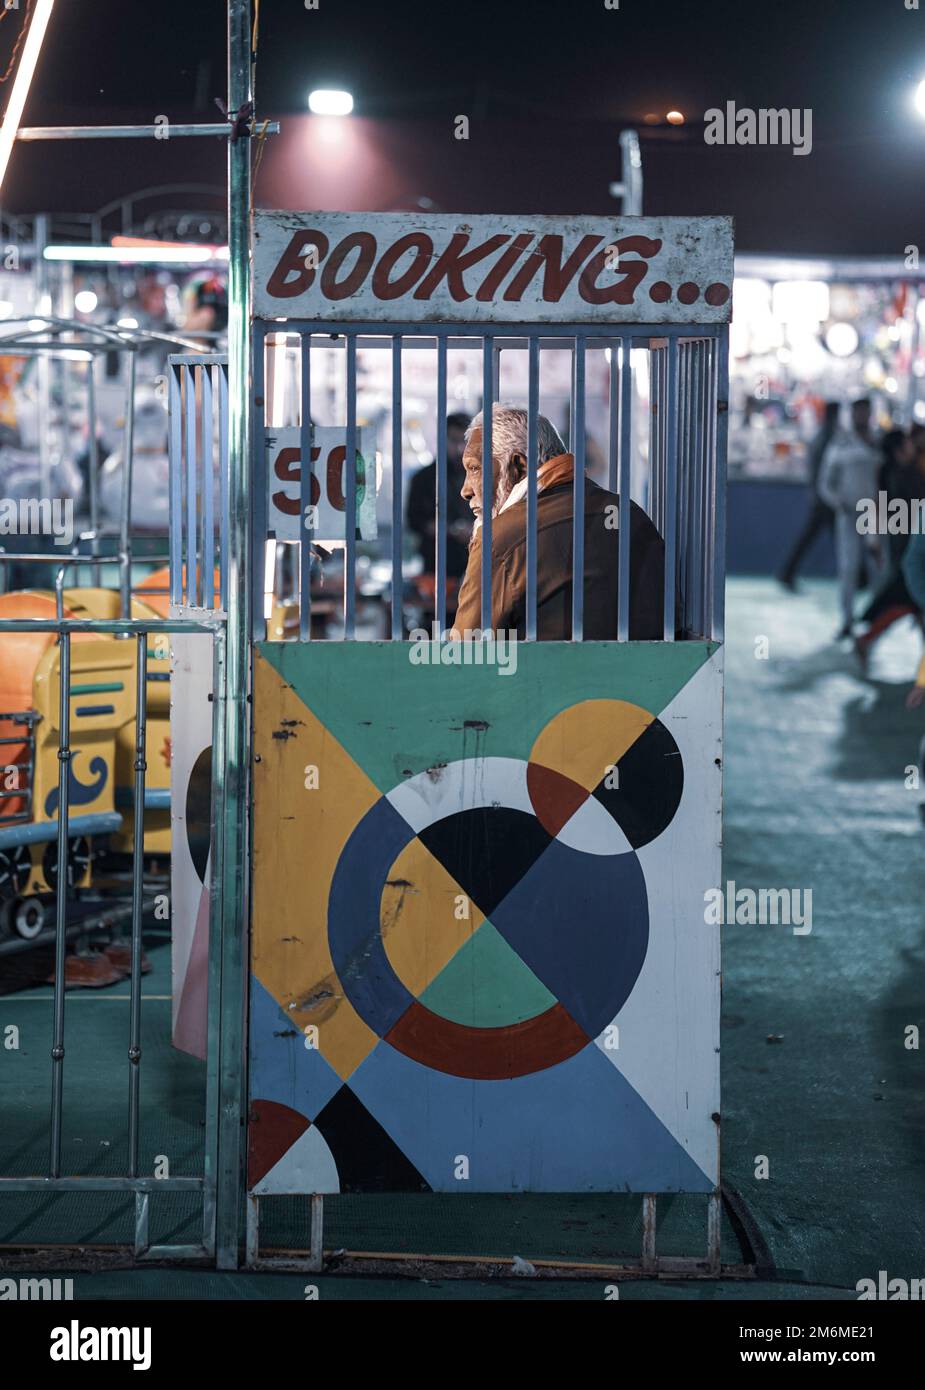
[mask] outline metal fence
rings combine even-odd
[[[492,427],[490,405],[498,401],[502,353],[526,353],[529,433],[526,508],[526,641],[537,637],[537,417],[540,406],[540,366],[543,352],[567,350],[571,358],[568,443],[574,456],[571,639],[584,638],[584,487],[587,458],[585,412],[587,354],[603,350],[609,357],[609,427],[606,487],[622,499],[631,496],[634,431],[634,356],[642,349],[648,360],[650,391],[644,506],[665,542],[663,638],[696,637],[723,640],[724,510],[728,375],[727,326],[660,325],[604,334],[598,326],[509,326],[469,331],[459,325],[374,324],[360,324],[338,331],[302,320],[282,323],[256,322],[253,388],[255,459],[253,593],[261,593],[267,528],[267,469],[264,441],[274,365],[271,340],[279,335],[299,344],[300,517],[307,518],[313,492],[312,411],[316,349],[342,350],[345,416],[343,637],[357,639],[357,352],[387,352],[391,359],[391,638],[401,640],[404,518],[402,438],[404,353],[425,350],[437,353],[435,375],[437,434],[434,574],[436,622],[445,630],[447,611],[447,450],[443,425],[447,412],[447,360],[452,349],[476,349],[482,356],[483,492],[491,495]],[[621,525],[618,532],[617,641],[629,641],[631,528]],[[311,638],[311,526],[301,524],[298,551],[300,639]],[[492,516],[484,509],[481,566],[481,621],[484,631],[492,628]],[[264,636],[263,613],[254,605],[254,639]]]

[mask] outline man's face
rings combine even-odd
[[[462,461],[465,445],[465,431],[457,426],[451,426],[447,431],[447,456],[448,466],[452,469],[457,469]]]
[[[463,464],[465,475],[461,495],[469,504],[474,515],[480,519],[483,510],[482,487],[482,429],[477,427],[472,431],[463,455]],[[499,461],[493,458],[493,496],[497,491],[499,476]]]

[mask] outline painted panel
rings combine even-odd
[[[568,323],[609,324],[716,323],[730,321],[733,265],[733,227],[731,217],[674,218],[586,216],[572,217],[265,211],[254,213],[255,312],[259,317],[344,322]]]
[[[249,1188],[259,1193],[357,1191],[710,1191],[718,1182],[719,1038],[719,929],[704,922],[704,893],[720,881],[722,652],[714,643],[519,644],[515,674],[484,664],[421,664],[419,643],[263,643],[255,656],[254,858],[250,1038]]]

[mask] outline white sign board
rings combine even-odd
[[[268,534],[279,541],[300,541],[300,517],[306,534],[319,543],[345,541],[346,427],[312,427],[312,475],[307,515],[301,519],[301,432],[298,426],[266,429],[267,517]],[[367,430],[356,429],[357,534],[364,540],[376,539],[376,465],[372,445]]]
[[[622,217],[469,216],[416,213],[327,213],[256,211],[254,218],[255,313],[259,317],[345,322],[652,324],[727,322],[732,314],[733,226],[731,217],[678,218]]]

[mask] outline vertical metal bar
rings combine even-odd
[[[391,636],[393,641],[401,641],[403,634],[403,497],[402,450],[403,435],[402,414],[402,339],[400,333],[392,336],[392,515],[391,562],[392,566],[391,585]]]
[[[609,381],[609,429],[608,452],[608,487],[610,491],[616,493],[619,487],[618,472],[619,426],[619,399],[618,382],[622,344],[618,350],[616,339],[610,344]]]
[[[492,516],[495,494],[493,460],[493,356],[492,352],[493,340],[486,335],[483,339],[483,389],[482,434],[482,543],[481,566],[481,610],[480,619],[482,632],[490,632],[492,627]]]
[[[660,511],[660,416],[663,409],[663,387],[660,350],[656,347],[649,346],[649,418],[648,481],[649,485],[648,512],[651,519],[662,535],[663,531]]]
[[[91,354],[87,369],[88,459],[90,526],[93,537],[91,551],[94,555],[98,553],[99,511],[99,472],[100,468],[99,443],[97,431],[96,386],[95,380],[96,360],[95,354]]]
[[[573,511],[572,622],[572,641],[583,641],[585,526],[585,381],[586,347],[584,336],[575,338],[573,399],[572,406],[574,452]]]
[[[660,350],[662,358],[662,376],[663,398],[659,421],[659,486],[661,513],[661,522],[663,530],[667,525],[667,498],[666,494],[668,458],[668,393],[669,373],[668,368],[669,348],[663,346]]]
[[[215,1253],[216,1237],[216,1197],[218,1168],[220,1072],[222,1028],[221,988],[223,959],[222,927],[223,923],[225,791],[226,728],[219,699],[212,699],[212,753],[209,882],[210,905],[208,951],[206,1086],[205,1093],[206,1115],[203,1178],[203,1245],[211,1255]],[[226,673],[226,641],[224,631],[213,633],[212,660],[213,671],[212,688],[214,695],[224,690]]]
[[[59,636],[59,751],[57,854],[57,871],[55,888],[56,920],[52,1066],[50,1177],[57,1179],[61,1174],[63,1072],[65,1049],[65,973],[69,803],[70,745],[70,632],[61,632]]]
[[[267,512],[268,502],[267,455],[265,442],[267,333],[265,323],[254,323],[253,358],[253,533],[252,569],[250,579],[252,594],[256,596],[252,609],[252,636],[254,641],[262,640],[265,634],[263,598],[267,539]]]
[[[713,531],[713,478],[716,435],[715,407],[718,346],[715,338],[707,340],[707,378],[705,392],[705,412],[706,430],[703,467],[702,524],[702,633],[706,638],[712,635],[712,625],[713,562],[714,556]]]
[[[227,811],[223,823],[222,947],[220,1117],[216,1263],[221,1268],[235,1268],[238,1261],[238,1224],[242,1161],[242,1106],[244,1091],[244,993],[247,925],[249,918],[248,827],[250,754],[249,683],[250,668],[252,452],[250,374],[251,300],[250,259],[251,141],[228,140],[230,478],[229,483],[229,573],[226,674],[222,715],[225,721],[225,790]],[[228,0],[228,110],[239,111],[252,100],[251,0]]]
[[[493,389],[492,396],[493,400],[500,400],[501,361],[501,355],[502,349],[496,340],[493,339],[492,352],[492,371]]]
[[[219,458],[220,480],[220,506],[221,510],[219,526],[220,576],[220,606],[224,610],[227,604],[228,570],[228,542],[229,520],[228,491],[229,482],[228,473],[228,386],[227,364],[220,364],[218,368],[219,396]]]
[[[643,1225],[642,1268],[644,1273],[655,1273],[657,1269],[656,1240],[657,1228],[657,1197],[653,1194],[646,1194],[643,1198]]]
[[[147,632],[139,632],[136,637],[136,734],[134,768],[131,954],[129,1049],[128,1176],[138,1177],[141,1029],[142,898],[143,894],[144,816],[146,756]]]
[[[135,1191],[135,1226],[134,1253],[137,1258],[145,1254],[149,1247],[149,1192]]]
[[[201,390],[201,448],[202,526],[203,606],[209,609],[214,608],[215,598],[214,570],[215,566],[214,519],[213,411],[213,396],[211,368],[205,364],[200,368]]]
[[[680,602],[680,610],[676,615],[676,625],[683,630],[687,630],[689,602],[688,575],[689,556],[687,531],[689,512],[689,482],[691,434],[691,389],[692,345],[679,341],[679,404],[678,415],[679,423],[677,489],[677,570],[679,578],[677,589]]]
[[[170,510],[169,516],[170,538],[169,544],[170,604],[177,607],[182,601],[182,469],[183,465],[182,448],[182,424],[180,378],[181,368],[172,365],[168,367],[169,457],[169,476]]]
[[[251,1268],[256,1267],[259,1256],[259,1226],[260,1222],[259,1197],[252,1193],[248,1193],[246,1203],[245,1258],[246,1267]]]
[[[706,435],[705,409],[706,341],[698,341],[695,345],[694,369],[695,387],[693,416],[694,424],[692,447],[692,472],[689,529],[691,557],[689,569],[689,587],[690,629],[695,636],[703,635],[703,525],[704,446]]]
[[[344,488],[345,498],[345,534],[346,538],[344,570],[344,640],[352,640],[355,636],[357,493],[356,440],[356,335],[349,332],[346,336],[346,388],[347,392],[346,413],[346,451]]]
[[[437,333],[437,457],[435,502],[436,510],[436,554],[435,559],[436,605],[435,617],[441,634],[446,630],[446,589],[447,585],[446,562],[448,496],[446,414],[447,384],[447,343],[445,334]]]
[[[720,329],[718,365],[716,379],[716,438],[714,472],[713,508],[714,524],[712,637],[718,641],[724,641],[726,521],[726,468],[728,433],[729,357],[728,326]]]
[[[301,641],[309,641],[311,636],[311,562],[314,527],[309,527],[309,518],[313,516],[311,493],[311,487],[314,470],[312,456],[311,377],[311,333],[300,333],[301,381],[300,455],[299,588],[300,597],[299,614],[299,632]]]
[[[526,565],[526,612],[525,635],[528,641],[536,641],[537,633],[537,516],[538,458],[539,356],[539,340],[535,333],[529,337],[528,354],[528,427]]]
[[[721,1218],[722,1214],[721,1203],[721,1195],[718,1190],[710,1194],[708,1200],[707,1258],[710,1273],[719,1274],[721,1267]]]
[[[123,565],[121,581],[121,617],[130,618],[131,594],[131,520],[133,481],[134,427],[136,371],[136,352],[132,350],[129,354],[127,395],[123,450],[123,469],[120,526],[120,551],[128,557],[128,563]]]
[[[186,555],[185,600],[188,605],[197,605],[199,562],[197,547],[197,484],[196,447],[196,406],[195,369],[187,365],[183,368],[185,380],[185,479],[187,492],[186,497]]]
[[[618,641],[629,640],[631,535],[631,476],[632,454],[632,390],[633,386],[631,348],[632,339],[628,336],[621,341],[623,351],[620,379],[619,527],[618,546]]]
[[[677,545],[678,471],[678,380],[679,376],[678,339],[674,336],[669,340],[666,402],[667,406],[665,462],[665,530],[664,641],[674,641],[676,620]]]
[[[322,1194],[311,1194],[311,1215],[310,1254],[309,1269],[314,1272],[320,1272],[323,1267],[323,1226],[324,1198]]]

